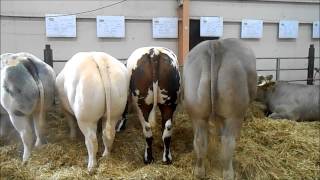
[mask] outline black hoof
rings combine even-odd
[[[144,164],[152,164],[150,163],[154,162],[154,158],[152,156],[151,158],[145,159],[144,160]]]
[[[172,160],[167,160],[162,162],[164,163],[162,164],[168,165],[172,164]]]

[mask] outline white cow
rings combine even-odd
[[[115,136],[115,127],[117,122],[120,118],[125,108],[127,99],[129,82],[126,67],[119,61],[113,57],[103,52],[81,52],[74,55],[65,65],[65,66],[56,79],[56,86],[61,104],[69,123],[71,130],[71,137],[75,136],[75,129],[76,125],[74,119],[75,117],[80,129],[85,137],[85,142],[88,152],[89,158],[88,165],[88,169],[91,173],[96,164],[96,155],[98,147],[96,133],[98,120],[102,118],[103,136],[102,136],[105,148],[103,156],[107,156],[110,152]]]
[[[39,146],[43,143],[44,139],[43,139],[45,127],[45,119],[46,111],[52,106],[54,98],[54,86],[55,74],[52,68],[41,60],[33,55],[28,53],[18,53],[16,54],[9,53],[1,55],[1,104],[8,113],[12,124],[19,133],[23,142],[24,148],[23,159],[24,163],[28,159],[33,143],[32,129],[31,119],[33,119],[34,127],[37,139],[35,145]]]

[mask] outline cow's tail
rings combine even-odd
[[[39,73],[37,68],[33,61],[29,58],[26,58],[26,60],[23,60],[21,61],[24,66],[32,76],[34,80],[35,80],[39,90],[40,101],[39,114],[39,119],[40,117],[43,121],[44,119],[44,97],[45,99],[44,91],[44,87],[41,80],[39,76]]]
[[[109,59],[107,61],[104,59],[100,59],[100,57],[98,58],[94,58],[95,63],[98,65],[99,71],[103,84],[104,89],[106,94],[105,98],[105,102],[107,117],[107,122],[110,122],[111,118],[111,86],[110,71],[108,62],[107,62]],[[108,123],[105,123],[106,127]],[[105,126],[104,128],[106,128]]]
[[[160,52],[159,51],[157,48],[151,48],[149,51],[149,56],[152,66],[152,74],[153,98],[153,107],[149,116],[149,122],[152,127],[154,127],[156,123],[156,110],[158,98],[158,91],[159,67],[159,56],[158,56]]]
[[[213,121],[215,121],[216,117],[216,106],[217,94],[217,90],[218,82],[217,84],[218,79],[219,71],[222,61],[222,48],[219,41],[212,41],[214,42],[210,44],[211,55],[210,64],[211,68],[210,66],[211,92],[211,106],[212,110],[211,115]]]

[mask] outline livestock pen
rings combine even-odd
[[[173,121],[172,151],[173,165],[164,165],[161,160],[162,151],[161,132],[156,130],[154,134],[154,140],[155,162],[149,165],[143,165],[143,148],[145,143],[139,120],[135,114],[130,113],[126,131],[117,133],[110,158],[102,158],[102,145],[101,132],[98,133],[99,150],[98,155],[98,166],[94,174],[89,174],[86,167],[87,161],[87,154],[83,136],[79,135],[76,140],[69,140],[69,129],[64,116],[60,111],[58,102],[48,115],[47,136],[47,143],[40,148],[33,150],[30,160],[26,164],[22,164],[21,157],[23,145],[13,129],[6,138],[0,138],[0,171],[1,179],[117,179],[192,179],[195,160],[195,155],[193,151],[193,134],[191,121],[180,105]],[[320,169],[319,135],[320,122],[298,122],[287,120],[275,120],[265,117],[258,103],[253,103],[247,114],[236,149],[234,163],[237,179],[315,179],[319,177]],[[210,159],[206,165],[210,167],[207,173],[209,179],[221,179],[219,160],[217,150],[218,143],[213,137],[210,142]]]

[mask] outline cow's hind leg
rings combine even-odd
[[[116,131],[119,132],[125,130],[126,126],[126,123],[128,119],[128,103],[127,101],[125,108],[125,109],[122,115],[121,120],[117,123],[116,127]]]
[[[36,137],[36,141],[35,146],[38,147],[45,143],[44,137],[45,135],[45,121],[46,113],[45,111],[41,113],[40,113],[38,109],[38,111],[34,113],[33,118],[34,126]]]
[[[97,123],[95,122],[93,122],[79,119],[78,122],[79,127],[85,137],[85,142],[88,152],[89,159],[88,162],[88,171],[91,172],[92,172],[97,163],[96,160],[96,154],[98,149],[97,136],[96,137]]]
[[[171,106],[159,104],[159,108],[161,112],[162,118],[162,129],[163,133],[162,138],[164,144],[163,161],[163,162],[167,164],[171,164],[172,162],[172,157],[170,149],[171,140],[172,132],[173,123],[172,125],[173,117],[172,119],[175,108],[176,105]]]
[[[23,143],[24,149],[23,158],[23,162],[26,162],[28,159],[31,153],[31,152],[33,141],[32,129],[30,120],[27,116],[20,114],[20,112],[16,111],[18,112],[14,113],[18,115],[14,115],[10,114],[10,119],[13,125],[17,131],[18,131]]]
[[[221,140],[221,147],[220,152],[223,171],[223,178],[227,180],[231,180],[234,179],[234,172],[232,163],[233,155],[236,143],[236,139],[239,134],[243,118],[227,118],[221,123],[220,124],[219,129],[220,127],[220,132],[219,132]]]
[[[195,176],[199,178],[204,178],[206,173],[205,172],[205,160],[207,155],[208,147],[208,124],[206,120],[204,119],[199,118],[195,118],[193,117],[194,137],[194,141],[193,141],[195,152],[197,157],[196,164],[194,172]]]
[[[150,105],[143,104],[137,108],[138,114],[139,119],[141,123],[144,135],[146,139],[146,143],[144,155],[144,162],[145,164],[149,164],[154,161],[154,159],[152,155],[152,143],[153,139],[151,126],[149,121],[148,120],[149,116],[153,106],[152,104]]]
[[[115,117],[111,117],[110,121],[106,121],[108,120],[104,117],[102,120],[102,129],[103,134],[102,137],[105,148],[104,153],[103,151],[103,156],[108,156],[110,154],[112,147],[114,141],[115,135],[116,130],[115,129],[116,123],[118,119],[118,117],[114,118]]]
[[[68,111],[63,108],[62,109],[62,110],[66,118],[66,120],[69,126],[70,130],[70,139],[75,139],[77,135],[78,126],[77,128],[77,126],[75,117]]]

